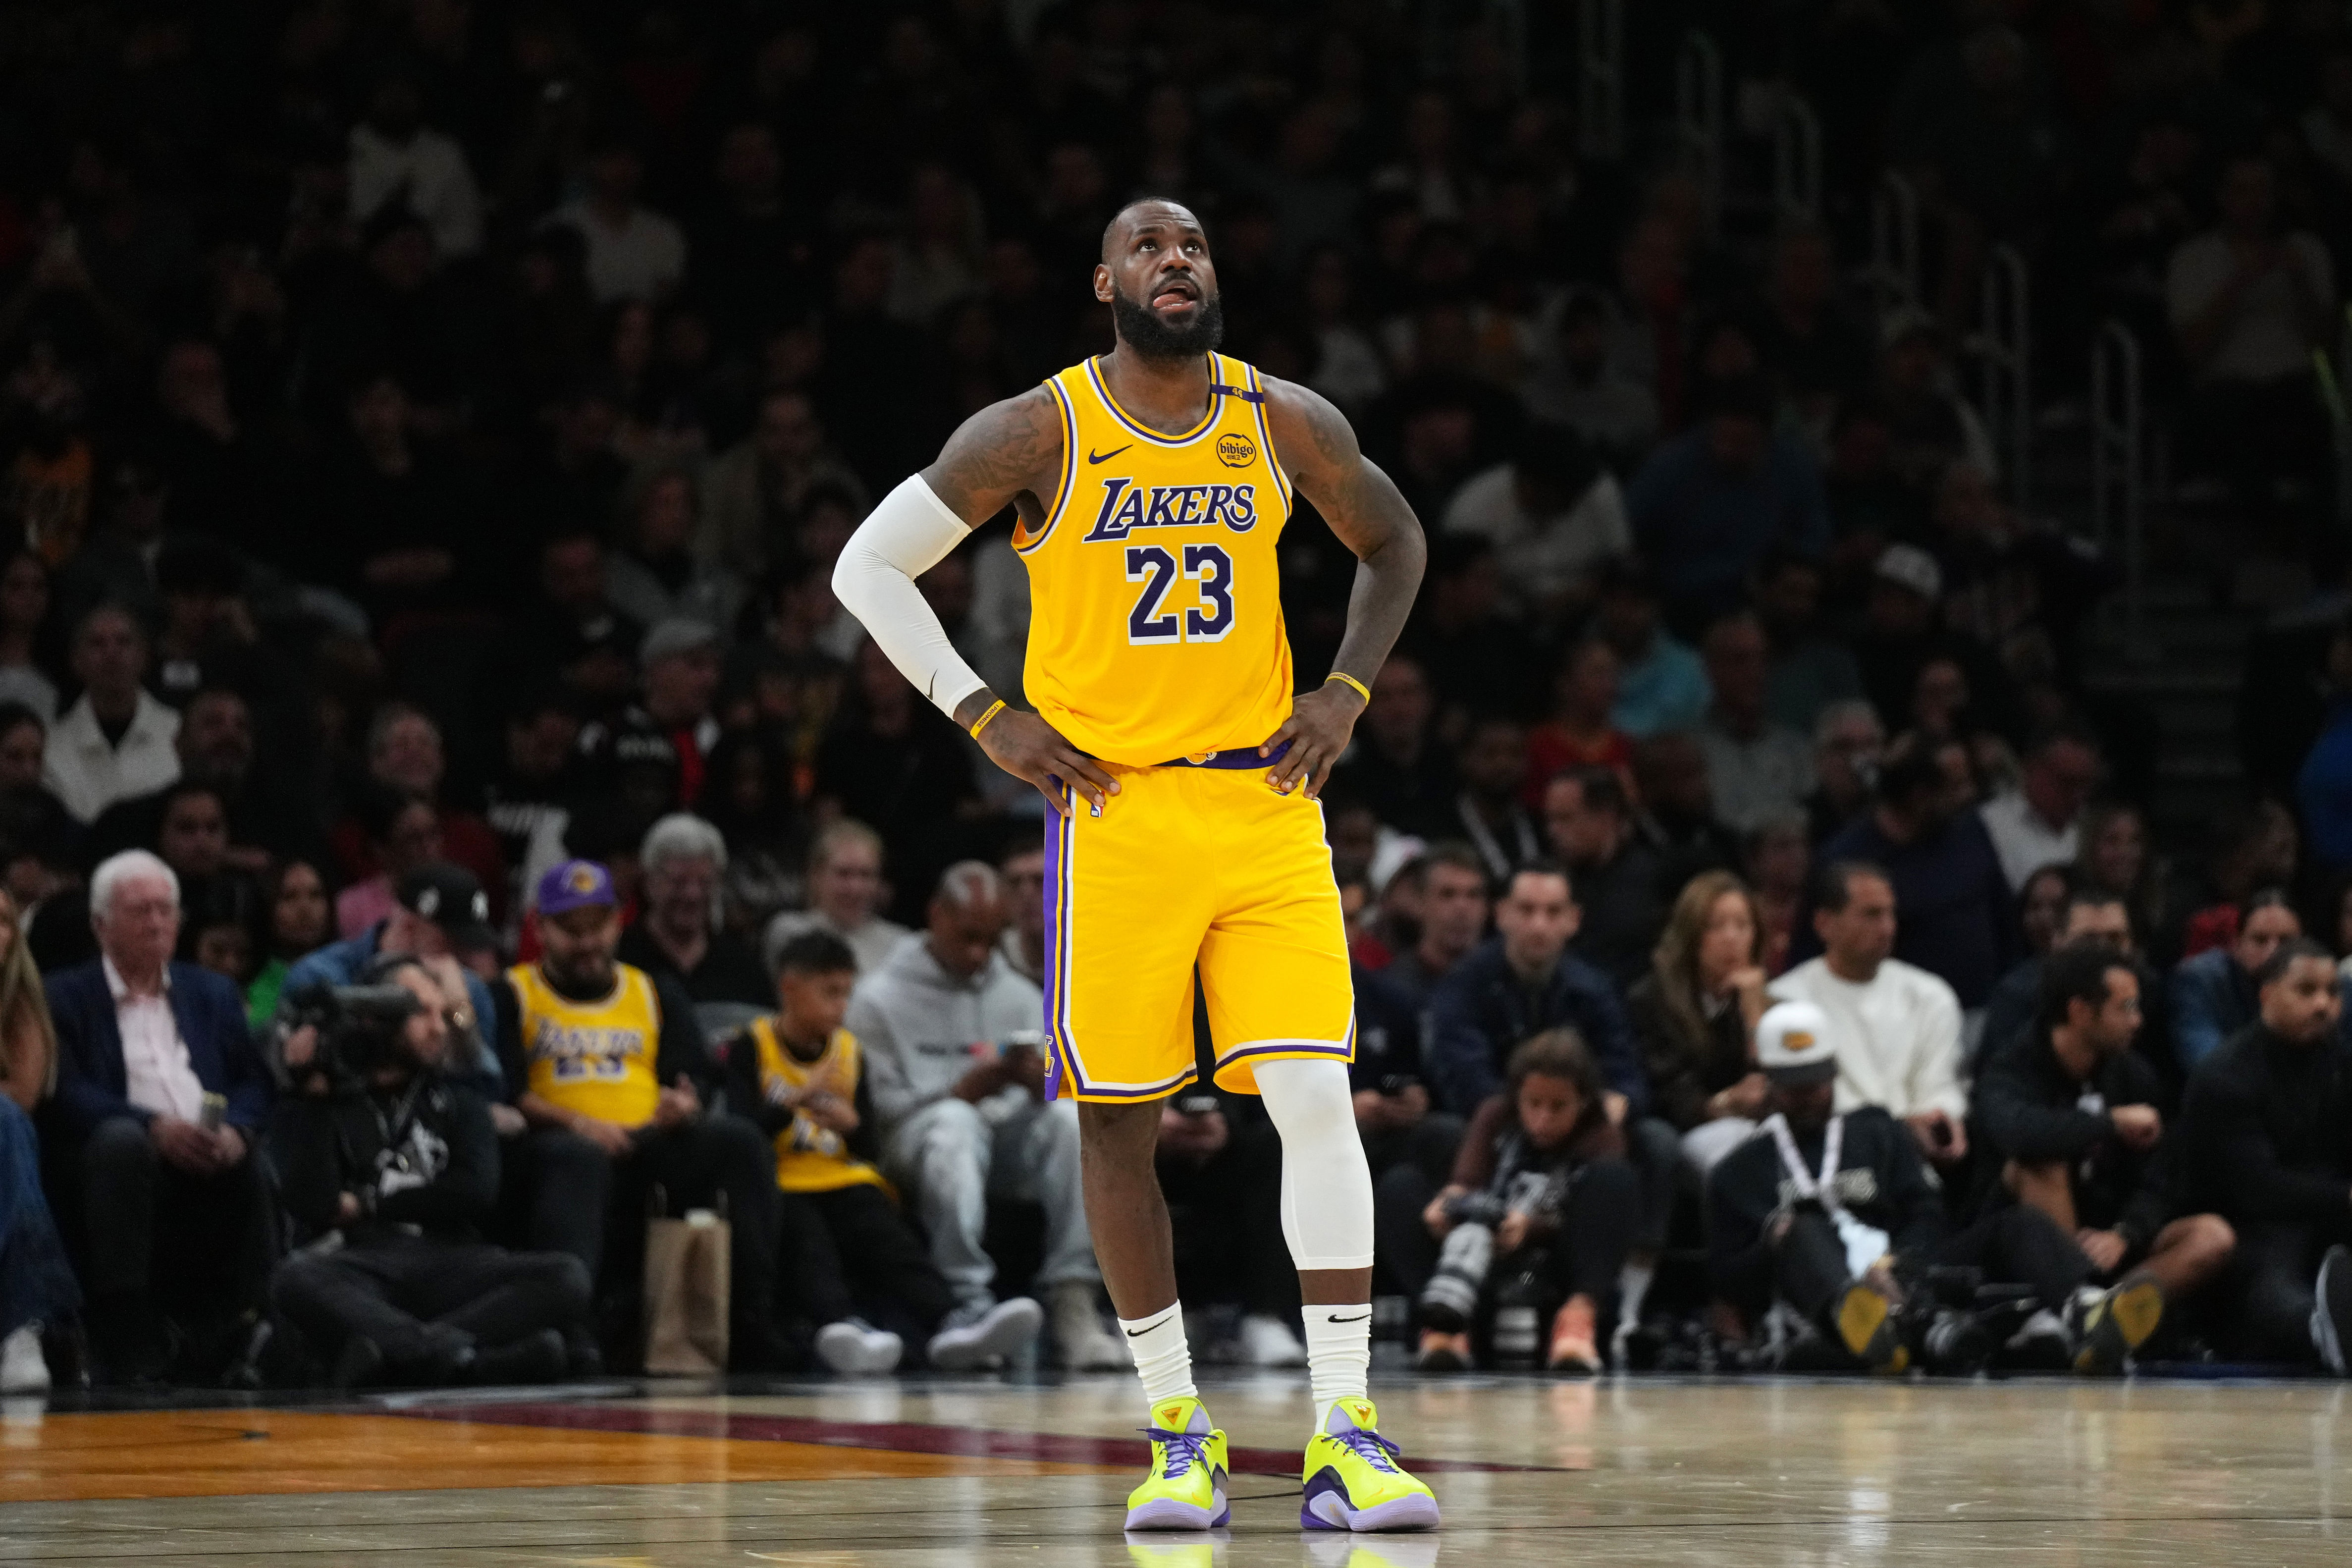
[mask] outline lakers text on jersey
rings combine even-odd
[[[569,1110],[630,1128],[651,1121],[661,1094],[656,1065],[660,1029],[660,1005],[651,978],[630,965],[617,963],[613,991],[605,997],[580,1003],[564,996],[548,984],[536,964],[520,964],[507,972],[518,999],[529,1090]]]

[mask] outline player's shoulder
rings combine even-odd
[[[1324,395],[1303,384],[1260,373],[1256,372],[1269,432],[1281,452],[1285,466],[1295,469],[1316,459],[1336,459],[1351,455],[1358,449],[1356,437],[1345,415]]]
[[[969,521],[985,519],[1021,489],[1044,494],[1058,473],[1065,451],[1065,416],[1055,395],[1042,384],[976,411],[950,436],[938,460],[923,472],[925,479],[942,504]]]

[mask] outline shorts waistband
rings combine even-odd
[[[1153,765],[1160,767],[1192,767],[1220,770],[1239,771],[1270,765],[1280,761],[1290,748],[1291,742],[1286,741],[1267,756],[1260,757],[1255,748],[1247,746],[1179,757]]]

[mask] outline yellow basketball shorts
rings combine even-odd
[[[1285,1058],[1350,1061],[1353,1050],[1353,997],[1344,926],[1319,803],[1268,788],[1255,751],[1235,757],[1246,765],[1105,766],[1122,785],[1097,818],[1081,796],[1070,816],[1048,814],[1046,852],[1046,1032],[1056,1093],[1081,1100],[1120,1101],[1162,1098],[1195,1079],[1194,982],[1196,965],[1214,1047],[1216,1084],[1229,1090],[1255,1093],[1255,1064]]]

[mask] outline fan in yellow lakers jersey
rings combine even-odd
[[[1366,1398],[1372,1195],[1348,1085],[1354,1025],[1345,933],[1318,799],[1414,599],[1426,549],[1412,511],[1326,399],[1218,353],[1223,314],[1206,233],[1182,205],[1150,199],[1128,205],[1107,228],[1093,289],[1112,311],[1114,348],[966,421],[931,467],[898,487],[863,524],[836,564],[835,591],[917,689],[1047,799],[1047,1091],[1078,1099],[1087,1206],[1099,1262],[1154,1414],[1152,1474],[1130,1499],[1129,1528],[1203,1529],[1224,1522],[1223,1442],[1195,1398],[1153,1158],[1160,1100],[1193,1078],[1193,976],[1204,994],[1220,1086],[1260,1094],[1284,1141],[1282,1215],[1302,1289],[1317,1425],[1306,1468],[1306,1528],[1414,1529],[1438,1521],[1431,1492],[1396,1464]],[[999,698],[958,658],[912,581],[1008,505],[1033,594],[1023,710]],[[1280,603],[1278,542],[1297,497],[1310,502],[1360,563],[1333,669],[1298,694]]]

